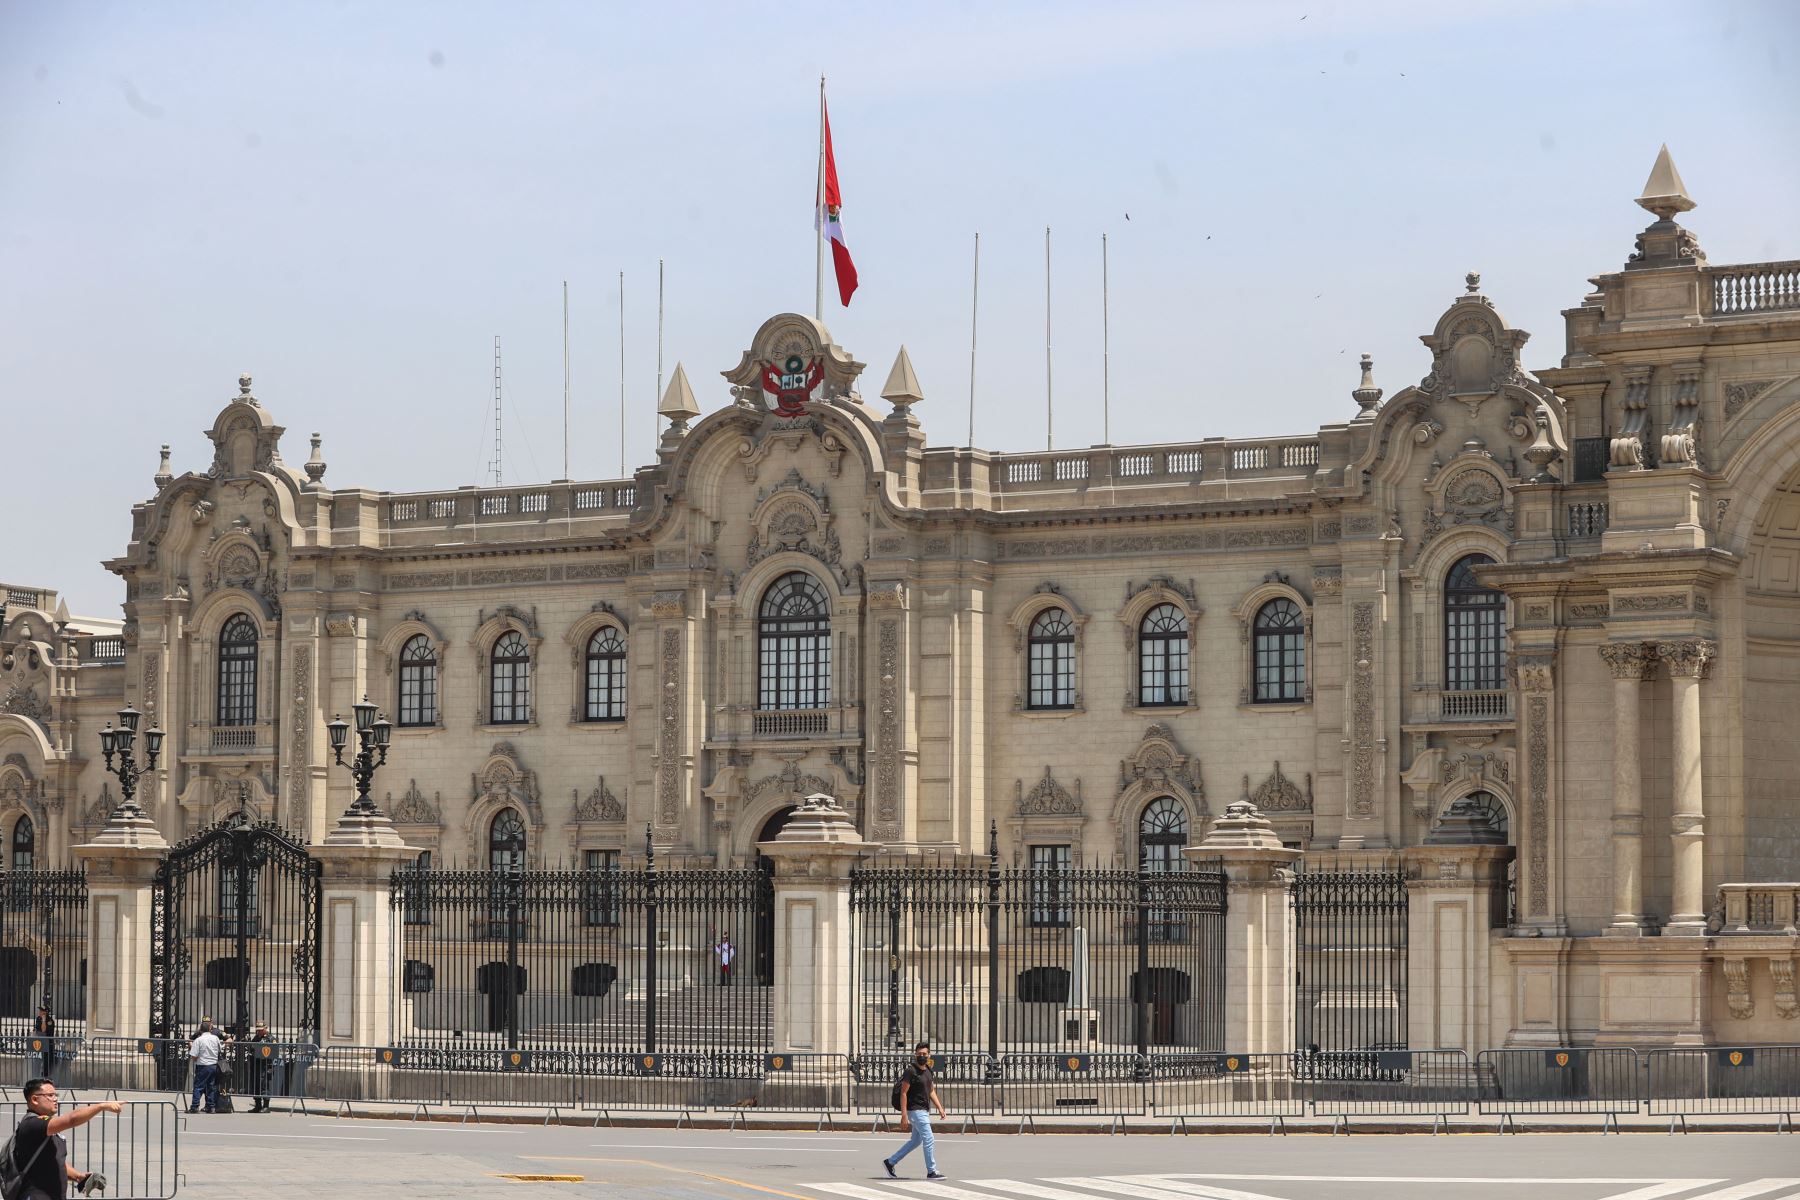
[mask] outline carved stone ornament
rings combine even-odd
[[[1294,782],[1283,774],[1279,761],[1276,761],[1271,775],[1261,782],[1253,792],[1248,791],[1248,776],[1245,777],[1245,787],[1251,801],[1260,811],[1310,811],[1313,806],[1311,792],[1311,773],[1306,774],[1306,789],[1304,793]]]
[[[1021,816],[1080,815],[1083,810],[1080,779],[1076,780],[1073,794],[1053,778],[1052,768],[1046,765],[1044,776],[1027,794],[1024,790],[1022,780],[1015,780],[1015,793],[1017,813]]]
[[[1189,793],[1204,808],[1205,790],[1198,774],[1198,764],[1189,756],[1180,752],[1169,726],[1154,722],[1147,727],[1142,739],[1131,757],[1121,761],[1119,786],[1122,793],[1138,783],[1145,783],[1153,788],[1174,784]]]
[[[523,766],[518,751],[511,742],[502,741],[496,744],[480,771],[471,774],[471,801],[487,800],[498,805],[516,802],[524,806],[533,826],[542,826],[539,786],[535,772]]]
[[[1726,382],[1723,387],[1723,407],[1728,420],[1788,380],[1777,378],[1737,380]]]
[[[789,759],[781,772],[763,777],[748,785],[743,791],[743,801],[746,806],[758,800],[764,795],[770,793],[788,797],[794,803],[798,803],[810,794],[831,792],[833,785],[829,780],[815,774],[803,772],[800,768],[798,759]]]
[[[1657,660],[1656,648],[1653,644],[1632,642],[1620,643],[1603,643],[1597,649],[1614,679],[1644,681],[1654,677]]]
[[[830,570],[841,586],[849,586],[849,575],[843,564],[841,546],[828,496],[824,489],[809,484],[797,469],[791,468],[783,480],[759,493],[753,508],[753,527],[746,552],[746,567],[754,566],[763,559],[778,552],[795,552],[815,558]]]
[[[1748,973],[1749,961],[1743,958],[1726,958],[1721,961],[1727,985],[1727,997],[1731,1018],[1739,1020],[1747,1020],[1755,1016],[1755,1004],[1750,992]]]
[[[623,823],[627,817],[624,803],[612,793],[601,774],[597,780],[596,787],[584,798],[580,797],[578,789],[572,789],[571,821],[578,824],[597,823]]]
[[[1783,957],[1773,957],[1768,961],[1774,984],[1774,1000],[1777,1014],[1781,1019],[1792,1020],[1800,1017],[1800,997],[1796,990],[1795,959]]]
[[[804,419],[807,405],[855,398],[854,385],[864,366],[830,340],[829,332],[821,323],[796,313],[773,316],[759,328],[737,366],[722,373],[731,386],[731,394],[739,407],[755,412],[768,413],[779,421]]]
[[[35,722],[47,732],[50,715],[50,706],[38,696],[35,688],[26,684],[13,684],[0,702],[0,712],[23,716]]]
[[[389,794],[384,805],[393,823],[427,826],[441,826],[441,793],[434,793],[432,799],[427,799],[415,779],[411,779],[404,795],[397,801]]]
[[[1657,643],[1658,658],[1667,664],[1671,677],[1682,678],[1705,679],[1710,669],[1710,665],[1717,656],[1718,648],[1716,643],[1696,638]]]
[[[1513,662],[1520,690],[1527,693],[1547,693],[1554,689],[1554,654],[1540,654],[1519,655]]]

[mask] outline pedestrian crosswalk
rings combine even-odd
[[[1214,1200],[1305,1200],[1332,1195],[1331,1184],[1386,1184],[1392,1196],[1440,1196],[1460,1184],[1455,1194],[1492,1195],[1498,1200],[1507,1186],[1528,1187],[1542,1195],[1584,1200],[1800,1200],[1800,1178],[1764,1178],[1749,1180],[1710,1178],[1657,1179],[1641,1178],[1523,1178],[1287,1175],[1238,1175],[1176,1173],[1059,1177],[1036,1179],[979,1178],[942,1181],[902,1180],[836,1181],[803,1185],[817,1194],[851,1200]],[[1492,1192],[1465,1190],[1474,1186],[1492,1187]]]

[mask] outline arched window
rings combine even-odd
[[[1482,586],[1475,577],[1474,568],[1495,561],[1487,555],[1476,552],[1459,559],[1449,571],[1444,586],[1445,689],[1452,691],[1499,691],[1505,687],[1505,597],[1501,592]]]
[[[831,638],[827,597],[812,575],[794,571],[776,580],[765,593],[759,611],[759,710],[812,709],[827,707],[830,702]]]
[[[589,721],[621,721],[626,717],[626,646],[617,627],[607,626],[595,632],[586,645],[585,719]]]
[[[529,648],[523,635],[516,630],[508,630],[495,643],[491,656],[491,700],[489,720],[493,724],[522,724],[530,721],[531,703],[531,665]]]
[[[1169,796],[1163,796],[1152,800],[1142,811],[1139,827],[1140,865],[1144,871],[1165,872],[1179,870],[1182,864],[1181,850],[1187,843],[1187,824],[1185,810],[1177,800]]]
[[[1137,703],[1141,706],[1186,705],[1189,697],[1189,631],[1186,616],[1174,604],[1159,604],[1146,614],[1139,626],[1140,677]]]
[[[1257,612],[1254,622],[1254,701],[1258,703],[1289,703],[1304,701],[1306,688],[1305,641],[1304,622],[1300,608],[1290,598],[1278,597],[1263,604]]]
[[[255,622],[246,613],[237,613],[225,622],[220,634],[217,670],[217,724],[227,726],[254,725],[256,720],[257,660],[259,633]]]
[[[34,869],[35,857],[35,827],[29,815],[21,815],[13,826],[11,844],[11,862],[13,871],[30,871]]]
[[[490,870],[497,872],[522,870],[526,847],[526,828],[522,818],[516,809],[509,807],[500,811],[493,819],[489,827],[488,848]]]
[[[427,635],[420,633],[406,640],[400,652],[399,709],[399,724],[403,726],[429,726],[437,724],[439,718],[438,701],[438,665],[435,648]]]
[[[1030,623],[1028,635],[1029,670],[1028,687],[1028,707],[1032,709],[1068,709],[1074,707],[1074,651],[1075,629],[1067,613],[1058,607],[1042,610]]]

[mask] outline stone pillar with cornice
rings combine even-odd
[[[917,782],[917,755],[906,750],[913,724],[910,703],[911,624],[905,583],[898,580],[869,581],[866,602],[870,625],[867,650],[871,657],[866,676],[872,683],[866,729],[871,769],[865,785],[866,826],[873,840],[884,844],[904,844],[918,841],[916,805],[908,802]]]
[[[1608,642],[1597,647],[1613,678],[1613,744],[1611,828],[1614,918],[1605,935],[1617,937],[1642,937],[1645,931],[1642,885],[1643,851],[1643,802],[1641,782],[1640,710],[1642,683],[1653,676],[1656,663],[1655,646],[1640,642]]]
[[[1407,1025],[1411,1045],[1464,1050],[1472,1055],[1490,1045],[1490,933],[1505,919],[1506,866],[1514,854],[1503,833],[1465,797],[1455,801],[1422,845],[1401,851],[1409,898]]]
[[[151,934],[153,918],[153,880],[158,867],[169,851],[169,843],[143,812],[119,808],[91,843],[72,848],[73,857],[85,870],[88,886],[86,988],[86,1025],[88,1037],[140,1038],[149,1034]]]
[[[844,1055],[850,1051],[852,959],[851,937],[850,874],[858,858],[880,847],[863,839],[849,814],[830,795],[816,794],[806,797],[774,840],[757,843],[759,851],[774,861],[775,957],[772,1040],[777,1050],[799,1054]]]
[[[1704,807],[1700,685],[1717,653],[1717,643],[1697,638],[1658,643],[1658,657],[1668,665],[1671,682],[1672,815],[1671,819],[1672,879],[1669,921],[1664,930],[1665,936],[1703,936],[1706,932],[1706,905],[1703,890],[1704,866]]]
[[[390,1043],[395,1035],[393,973],[396,961],[394,929],[390,916],[390,877],[396,868],[417,858],[419,850],[404,843],[385,814],[345,813],[311,853],[321,866],[319,994],[321,998],[318,1037],[320,1045],[377,1045]]]
[[[1560,776],[1552,749],[1557,725],[1554,646],[1521,647],[1514,660],[1519,696],[1518,714],[1522,812],[1516,839],[1521,855],[1517,878],[1516,924],[1543,933],[1566,933],[1560,882],[1561,839],[1559,806]]]
[[[1252,803],[1241,801],[1230,804],[1200,844],[1185,847],[1182,853],[1198,866],[1218,860],[1227,874],[1225,1049],[1237,1054],[1291,1052],[1295,1016],[1297,947],[1290,893],[1293,866],[1302,856],[1300,851],[1285,849],[1270,823]]]
[[[698,624],[693,618],[687,588],[661,588],[654,593],[650,604],[655,642],[655,749],[652,757],[654,780],[650,818],[653,842],[658,846],[695,848],[703,843],[703,826],[710,827],[710,814],[689,798],[699,796],[694,784],[703,719],[704,692],[698,678]]]

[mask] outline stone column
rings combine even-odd
[[[419,850],[405,845],[385,814],[354,815],[347,812],[312,853],[322,866],[320,921],[320,1045],[384,1045],[392,1041],[395,992],[402,967],[396,962],[389,896],[389,878],[395,868],[415,858]]]
[[[1454,802],[1423,845],[1401,851],[1409,892],[1408,980],[1408,1031],[1412,1046],[1465,1050],[1470,1056],[1488,1047],[1493,1000],[1490,987],[1490,930],[1504,921],[1506,865],[1514,854],[1490,819],[1464,800]]]
[[[1560,822],[1555,799],[1560,789],[1552,747],[1556,730],[1555,651],[1552,646],[1522,647],[1514,662],[1520,696],[1520,760],[1522,780],[1520,826],[1515,835],[1521,858],[1517,875],[1516,924],[1538,931],[1537,936],[1565,932],[1560,885]]]
[[[1613,676],[1613,717],[1612,824],[1614,920],[1605,934],[1617,937],[1641,937],[1644,933],[1642,896],[1643,826],[1639,731],[1641,683],[1652,676],[1656,663],[1654,647],[1638,642],[1611,642],[1597,647]]]
[[[1671,725],[1673,779],[1671,831],[1672,853],[1671,915],[1663,934],[1699,936],[1706,933],[1706,906],[1703,891],[1704,863],[1704,817],[1700,685],[1716,652],[1716,644],[1705,640],[1691,639],[1659,643],[1658,656],[1668,664],[1672,686]]]
[[[758,849],[774,861],[775,959],[773,1042],[776,1048],[791,1053],[845,1055],[850,1048],[852,960],[849,876],[858,857],[879,847],[863,840],[850,816],[832,796],[817,794],[807,797],[775,840],[758,843]]]
[[[1286,1053],[1291,1051],[1295,1009],[1296,937],[1289,892],[1293,864],[1303,855],[1282,845],[1269,821],[1249,801],[1232,802],[1199,845],[1184,847],[1183,854],[1200,866],[1211,860],[1222,861],[1227,876],[1226,941],[1226,1016],[1225,1049],[1234,1053]]]
[[[140,809],[127,813],[117,810],[92,843],[72,848],[73,855],[87,870],[89,896],[87,922],[87,1037],[141,1038],[149,1034],[151,929],[153,914],[153,881],[157,868],[170,849],[168,843]]]

